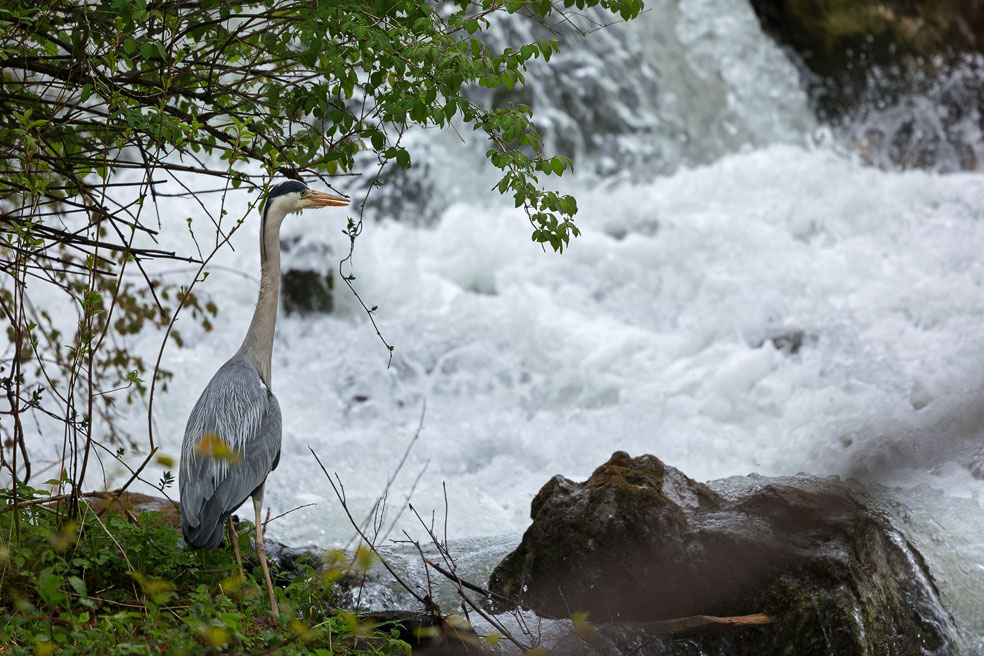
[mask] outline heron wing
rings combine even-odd
[[[197,402],[189,418],[182,447],[180,476],[181,516],[182,530],[187,541],[192,547],[213,549],[221,545],[224,520],[262,485],[279,460],[282,429],[280,408],[275,396],[261,380],[255,368],[244,359],[235,356],[217,371]]]

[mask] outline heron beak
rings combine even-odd
[[[315,191],[311,191],[307,197],[311,202],[313,207],[318,208],[332,206],[338,207],[347,206],[349,203],[349,199],[331,194]]]

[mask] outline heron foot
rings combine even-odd
[[[257,556],[263,572],[267,589],[269,594],[272,614],[276,617],[279,617],[279,607],[277,602],[274,588],[267,563],[265,545],[263,534],[263,526],[261,514],[262,504],[262,492],[257,496],[253,496],[256,525],[255,547]]]

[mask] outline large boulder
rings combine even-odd
[[[567,617],[582,610],[594,621],[634,624],[698,615],[735,616],[765,613],[774,621],[768,628],[742,631],[724,639],[715,635],[706,646],[729,653],[820,655],[884,654],[901,655],[946,654],[951,648],[952,622],[939,603],[937,590],[921,556],[885,518],[863,505],[848,488],[836,482],[811,479],[801,487],[763,479],[751,479],[744,490],[723,496],[649,455],[634,458],[618,451],[583,484],[558,476],[546,484],[531,504],[533,521],[519,547],[492,572],[490,589],[529,605],[544,616]]]

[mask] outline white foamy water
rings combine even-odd
[[[984,175],[886,171],[861,166],[829,144],[789,144],[790,125],[801,125],[802,98],[789,98],[791,67],[781,66],[742,2],[680,2],[676,36],[689,52],[689,65],[725,85],[714,93],[755,137],[736,141],[710,163],[630,184],[578,186],[580,236],[562,256],[544,252],[530,241],[525,217],[491,192],[457,200],[429,229],[390,220],[367,223],[355,253],[356,284],[387,341],[396,347],[392,366],[367,317],[344,286],[336,284],[334,314],[279,318],[272,381],[285,418],[281,466],[268,479],[266,502],[274,516],[312,503],[269,524],[269,536],[292,544],[347,545],[353,532],[309,448],[340,478],[355,516],[363,518],[399,464],[426,402],[423,428],[389,494],[392,519],[411,490],[413,507],[442,534],[446,532],[473,551],[499,554],[528,526],[530,499],[554,473],[582,481],[615,450],[653,454],[700,481],[751,473],[851,476],[887,486],[885,494],[914,509],[904,518],[971,643],[984,633],[983,483],[970,472],[982,466],[984,387]],[[254,214],[199,288],[221,306],[214,330],[206,334],[189,317],[178,323],[187,347],[168,349],[163,364],[176,378],[155,403],[154,420],[162,450],[176,458],[188,413],[210,376],[239,346],[255,302],[259,257]],[[343,209],[288,217],[283,236],[302,238],[308,251],[285,253],[283,265],[334,268],[346,247]],[[202,215],[194,201],[175,199],[165,207],[164,247],[189,248],[183,218]],[[133,346],[148,359],[156,355],[160,336],[146,333]],[[395,528],[425,539],[417,520],[405,513]],[[230,216],[242,215],[250,196],[230,195]],[[767,138],[769,110],[786,117],[773,139]],[[756,83],[776,92],[775,104],[745,88]],[[126,417],[137,433],[147,420],[135,406]],[[781,348],[784,335],[802,340],[795,354]],[[685,111],[695,98],[669,94]],[[107,462],[111,485],[126,479]],[[175,283],[191,279],[186,271],[165,276]],[[711,67],[722,51],[732,59]],[[157,481],[160,467],[145,476]]]

